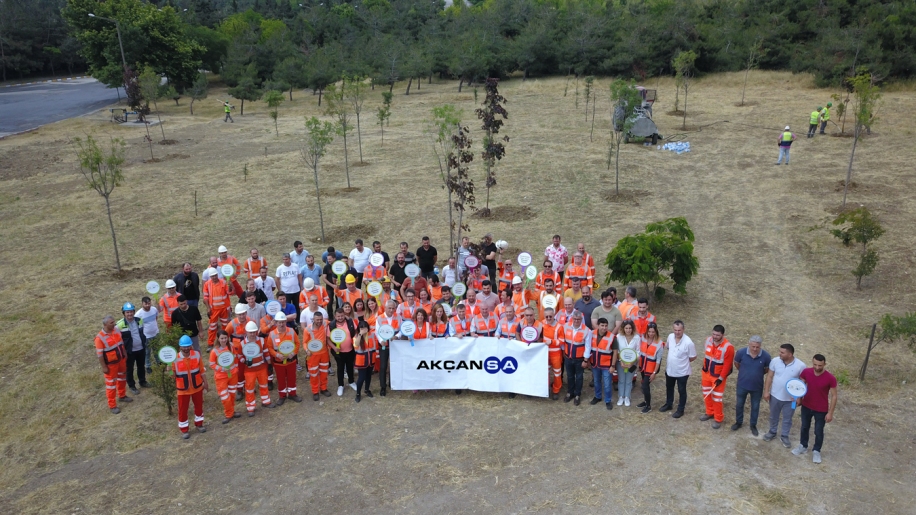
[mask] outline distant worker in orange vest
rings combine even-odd
[[[192,339],[184,334],[179,340],[179,354],[172,364],[172,371],[175,377],[178,400],[178,425],[184,439],[190,438],[189,431],[188,409],[193,400],[195,419],[194,423],[200,433],[205,433],[206,429],[203,425],[204,420],[203,407],[203,391],[209,391],[204,365],[201,354],[192,348]]]
[[[250,257],[245,262],[242,268],[248,279],[255,279],[260,277],[260,272],[262,268],[269,268],[265,258],[260,256],[257,248],[252,248],[250,251]]]
[[[589,405],[595,405],[603,400],[608,411],[613,409],[612,397],[613,393],[612,371],[616,366],[618,355],[618,349],[614,333],[608,331],[608,320],[604,318],[599,318],[592,337],[592,353],[589,365],[592,370],[594,385],[594,396]]]
[[[322,313],[317,311],[313,316],[311,327],[303,326],[303,337],[301,341],[305,342],[307,363],[313,400],[318,401],[319,395],[332,396],[327,388],[328,380],[328,372],[330,365],[330,357],[328,349],[328,329]],[[319,350],[310,350],[309,345],[314,341],[321,345]]]
[[[586,267],[589,286],[595,286],[595,265],[594,258],[587,252],[586,252],[584,243],[579,242],[577,246],[577,252],[583,255],[583,259],[582,264]],[[609,325],[610,328],[610,322]]]
[[[562,286],[560,276],[557,272],[553,270],[553,263],[550,259],[545,259],[542,271],[538,273],[535,282],[535,289],[539,291],[546,291],[546,281],[551,280],[559,292]],[[560,284],[560,288],[556,286]]]
[[[641,336],[645,334],[648,324],[656,322],[656,317],[648,311],[648,298],[638,298],[636,311],[631,310],[631,315],[628,319],[633,321],[636,330],[636,334]]]
[[[580,405],[580,399],[583,382],[584,367],[592,353],[592,331],[584,325],[582,312],[574,311],[571,318],[571,322],[563,327],[559,332],[563,344],[567,381],[567,394],[563,402],[573,401],[576,406]]]
[[[106,388],[106,396],[111,413],[117,414],[121,411],[117,404],[117,400],[124,402],[130,402],[134,400],[126,395],[126,355],[120,330],[116,330],[116,322],[113,316],[109,315],[102,319],[103,329],[95,336],[95,349],[105,378]]]
[[[702,372],[702,391],[704,396],[706,408],[705,412],[700,418],[701,422],[714,418],[712,429],[719,429],[724,420],[723,409],[723,396],[726,385],[726,379],[731,374],[734,358],[735,350],[731,343],[724,337],[725,329],[723,325],[714,325],[711,336],[706,340],[705,349],[705,357]]]
[[[641,387],[644,397],[644,401],[636,406],[642,408],[642,413],[645,414],[651,411],[651,384],[655,379],[662,366],[663,358],[663,345],[660,340],[659,336],[658,329],[655,323],[650,323],[645,336],[640,342],[640,347],[638,361],[638,367],[641,378]]]
[[[531,303],[534,299],[534,296],[530,290],[524,289],[523,285],[523,281],[521,277],[515,276],[512,281],[512,296],[511,294],[512,303],[515,307],[517,313],[523,313],[526,308],[530,307]]]
[[[621,314],[623,320],[632,319],[633,316],[638,308],[638,300],[636,297],[637,291],[634,286],[627,286],[625,289],[625,297],[623,301],[621,301],[617,307]]]
[[[229,254],[227,248],[221,244],[218,249],[218,264],[220,267],[226,264],[231,264],[235,270],[231,277],[226,277],[227,282],[231,283],[234,292],[237,297],[241,298],[243,290],[237,279],[238,276],[241,271],[239,261],[233,256]]]
[[[271,362],[270,354],[264,341],[258,334],[259,325],[250,320],[246,325],[246,338],[240,343],[244,353],[245,345],[256,343],[260,350],[257,355],[250,357],[245,356],[245,377],[246,407],[249,418],[255,415],[256,402],[255,389],[259,388],[262,408],[272,408],[277,407],[271,401],[267,385],[268,377],[267,367]]]
[[[230,295],[228,286],[226,280],[220,279],[215,267],[209,270],[209,277],[203,286],[203,295],[204,301],[208,309],[209,322],[208,329],[208,346],[213,347],[216,337],[216,331],[226,326],[229,322],[229,315]]]
[[[179,294],[176,290],[176,284],[172,279],[168,279],[165,284],[167,291],[159,300],[160,311],[162,312],[163,318],[167,328],[170,328],[172,324],[172,314],[178,307],[178,298]]]
[[[225,418],[222,423],[227,424],[234,418],[239,418],[242,414],[235,412],[236,394],[239,376],[238,360],[233,350],[230,336],[225,330],[219,330],[217,334],[216,347],[210,352],[209,366],[214,372],[214,379],[218,395],[223,405]],[[225,352],[232,354],[233,358],[232,364],[226,369],[218,363],[218,357]]]
[[[269,348],[277,381],[277,388],[280,395],[276,405],[280,406],[284,404],[287,398],[297,403],[302,402],[302,398],[297,394],[297,384],[296,379],[298,359],[298,354],[301,347],[299,337],[296,331],[287,326],[287,315],[281,311],[274,316],[276,327],[269,335]],[[295,347],[290,354],[281,354],[280,345],[286,341],[292,341]]]

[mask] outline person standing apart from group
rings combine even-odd
[[[121,410],[117,405],[117,401],[130,402],[134,400],[126,395],[126,355],[121,332],[116,329],[116,322],[113,316],[109,315],[102,319],[103,329],[95,336],[95,344],[96,352],[106,382],[106,395],[110,412],[117,415]]]
[[[766,351],[762,350],[762,337],[755,335],[749,339],[747,347],[738,350],[735,355],[734,365],[738,372],[736,392],[736,423],[730,427],[732,431],[736,431],[742,427],[744,420],[744,410],[747,397],[751,397],[750,418],[750,428],[753,435],[758,436],[757,422],[760,404],[764,389],[764,379],[767,373],[772,358]]]
[[[785,164],[788,165],[790,157],[790,148],[795,139],[795,135],[790,131],[790,127],[786,126],[778,141],[779,151],[778,161],[774,164],[780,165],[784,157],[785,159]]]
[[[666,403],[658,411],[665,412],[673,408],[675,384],[678,390],[678,407],[672,415],[673,418],[679,418],[683,416],[686,407],[687,395],[687,384],[691,371],[691,364],[697,357],[695,346],[694,342],[684,333],[685,326],[682,320],[676,320],[673,325],[673,332],[668,336],[666,344],[667,349],[666,378]]]
[[[797,456],[807,453],[812,419],[814,420],[814,431],[815,437],[812,461],[816,464],[821,463],[821,450],[824,438],[825,424],[832,422],[837,400],[837,380],[830,372],[826,371],[826,358],[820,354],[813,355],[812,367],[804,369],[799,377],[807,385],[807,392],[801,400],[801,424],[800,443],[798,447],[791,452]]]
[[[787,343],[780,346],[778,357],[772,359],[769,365],[765,382],[763,398],[769,403],[770,410],[769,423],[769,431],[762,437],[766,441],[771,441],[776,437],[779,430],[779,421],[782,416],[782,425],[780,435],[781,441],[786,448],[791,448],[789,437],[794,411],[793,398],[785,388],[789,380],[797,379],[806,366],[803,362],[794,357],[794,346]]]

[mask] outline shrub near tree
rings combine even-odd
[[[177,390],[175,380],[171,370],[171,365],[162,363],[158,359],[158,353],[164,346],[171,346],[177,351],[179,347],[179,339],[184,333],[180,326],[176,324],[169,328],[161,330],[157,338],[152,339],[150,350],[150,365],[152,369],[152,373],[148,375],[149,379],[153,386],[152,390],[162,402],[170,417],[173,416],[173,411],[176,401]],[[209,356],[201,355],[202,362],[208,362]]]
[[[626,284],[641,283],[650,297],[660,299],[665,295],[666,289],[660,285],[670,282],[675,293],[682,294],[686,293],[686,285],[696,273],[699,267],[698,259],[694,255],[694,235],[686,219],[681,216],[662,221],[648,224],[645,232],[627,236],[618,241],[613,250],[606,255],[605,264],[610,271],[606,276],[605,283],[609,284],[612,280]]]
[[[848,247],[854,243],[861,244],[861,249],[857,266],[853,269],[852,273],[856,278],[856,288],[861,290],[861,282],[864,277],[873,273],[879,261],[879,257],[877,251],[869,246],[874,240],[883,235],[885,231],[867,208],[862,207],[841,214],[831,223],[839,228],[830,230],[832,235],[841,240],[844,245]]]

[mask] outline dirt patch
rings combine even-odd
[[[845,189],[846,182],[845,180],[841,180],[836,182],[834,189],[835,192],[841,192]],[[849,185],[848,191],[852,191],[857,189],[860,187],[856,181],[852,181]]]
[[[501,206],[490,209],[488,213],[483,210],[473,213],[472,217],[494,221],[509,222],[513,222],[526,221],[537,216],[534,210],[527,206]]]
[[[678,110],[671,110],[673,111],[668,111],[664,113],[670,116],[679,116],[683,117],[684,115],[684,111]]]
[[[320,190],[322,198],[329,197],[335,197],[359,192],[361,188],[355,187],[349,188],[323,188]],[[314,192],[310,194],[314,197]]]
[[[358,224],[342,227],[335,227],[326,231],[324,240],[319,236],[314,237],[310,241],[324,245],[330,243],[348,242],[351,243],[357,238],[368,239],[377,232],[374,226],[363,224]],[[320,233],[320,228],[316,228]]]
[[[165,159],[163,158],[153,158],[146,160],[142,160],[141,162],[145,164],[154,163],[158,163],[163,161]]]
[[[751,107],[755,106],[759,104],[757,101],[747,101],[742,104],[743,103],[737,102],[733,105],[739,107]]]
[[[602,199],[608,202],[632,206],[640,206],[640,201],[644,201],[647,196],[652,194],[646,190],[620,190],[619,195],[613,190],[608,190],[602,194]]]
[[[169,154],[165,156],[160,158],[155,158],[146,160],[142,160],[142,162],[147,164],[152,163],[157,163],[169,160],[178,159],[187,159],[191,156],[187,154]]]
[[[173,139],[166,139],[158,142],[159,145],[171,145],[178,144],[178,141]]]
[[[854,132],[833,132],[835,133],[830,133],[830,136],[840,138],[850,138],[854,136]]]
[[[370,166],[371,163],[367,161],[362,161],[364,162],[357,162],[350,165],[351,167],[355,168],[359,168],[363,167]]]
[[[171,277],[179,270],[175,267],[171,266],[162,266],[158,267],[144,267],[129,269],[123,269],[120,271],[115,271],[111,273],[114,278],[121,281],[128,280],[153,280],[160,277]],[[164,282],[162,286],[164,290]]]

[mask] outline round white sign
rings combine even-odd
[[[534,327],[529,327],[522,328],[521,335],[523,340],[529,343],[533,342],[537,339],[538,335],[538,330]]]
[[[322,342],[321,342],[317,340],[311,340],[307,345],[307,349],[311,352],[317,352],[321,351],[323,346]]]
[[[295,345],[293,341],[286,340],[280,343],[278,349],[281,354],[287,355],[291,355],[295,349]]]
[[[367,293],[373,297],[377,297],[382,294],[383,290],[382,284],[376,281],[371,281],[367,286]]]
[[[273,317],[275,315],[281,310],[281,306],[279,302],[275,300],[265,302],[265,311]]]
[[[229,278],[233,276],[235,272],[233,265],[229,264],[225,264],[220,267],[220,271],[224,277]]]
[[[420,275],[420,271],[419,267],[415,264],[408,264],[405,268],[405,274],[411,278],[415,278]]]
[[[464,263],[469,269],[475,269],[479,264],[479,259],[475,256],[469,256],[465,258]]]
[[[402,334],[410,338],[415,334],[416,330],[416,325],[411,321],[403,321],[400,328]]]
[[[463,283],[455,283],[452,287],[453,294],[457,297],[461,297],[466,293],[467,289],[466,285]]]
[[[218,355],[217,360],[218,364],[225,369],[231,368],[235,361],[235,357],[233,353],[229,351],[224,351]]]
[[[242,350],[243,355],[249,359],[253,359],[263,352],[262,351],[260,345],[254,342],[250,342],[243,345]]]
[[[148,293],[153,294],[157,294],[160,290],[160,286],[158,282],[154,281],[149,281],[146,285],[146,289]]]
[[[523,252],[518,255],[517,260],[518,264],[523,267],[526,267],[530,265],[532,261],[532,257],[528,252]]]
[[[389,325],[385,324],[380,326],[377,330],[376,334],[380,341],[385,341],[389,340],[394,336],[395,332],[393,328]]]
[[[526,269],[525,274],[526,278],[530,280],[535,280],[537,276],[538,272],[536,268],[532,266],[530,266]]]
[[[369,263],[374,267],[379,267],[383,266],[384,262],[384,256],[379,253],[374,253],[370,256]]]
[[[158,355],[160,361],[164,363],[169,364],[173,363],[176,359],[178,354],[177,350],[171,346],[164,346],[159,350]]]
[[[620,351],[619,355],[622,362],[629,364],[634,363],[638,358],[638,353],[633,349],[629,348],[625,348]]]
[[[332,330],[330,334],[330,340],[336,344],[342,344],[346,339],[346,333],[343,329],[337,328]]]
[[[558,302],[556,297],[553,295],[548,295],[543,298],[542,302],[543,308],[552,308],[550,309],[556,308]]]
[[[806,394],[807,390],[807,385],[802,381],[798,379],[790,379],[786,385],[786,389],[790,395],[796,398],[802,397]]]
[[[347,264],[340,260],[335,262],[332,266],[332,270],[334,274],[340,276],[347,272]]]

